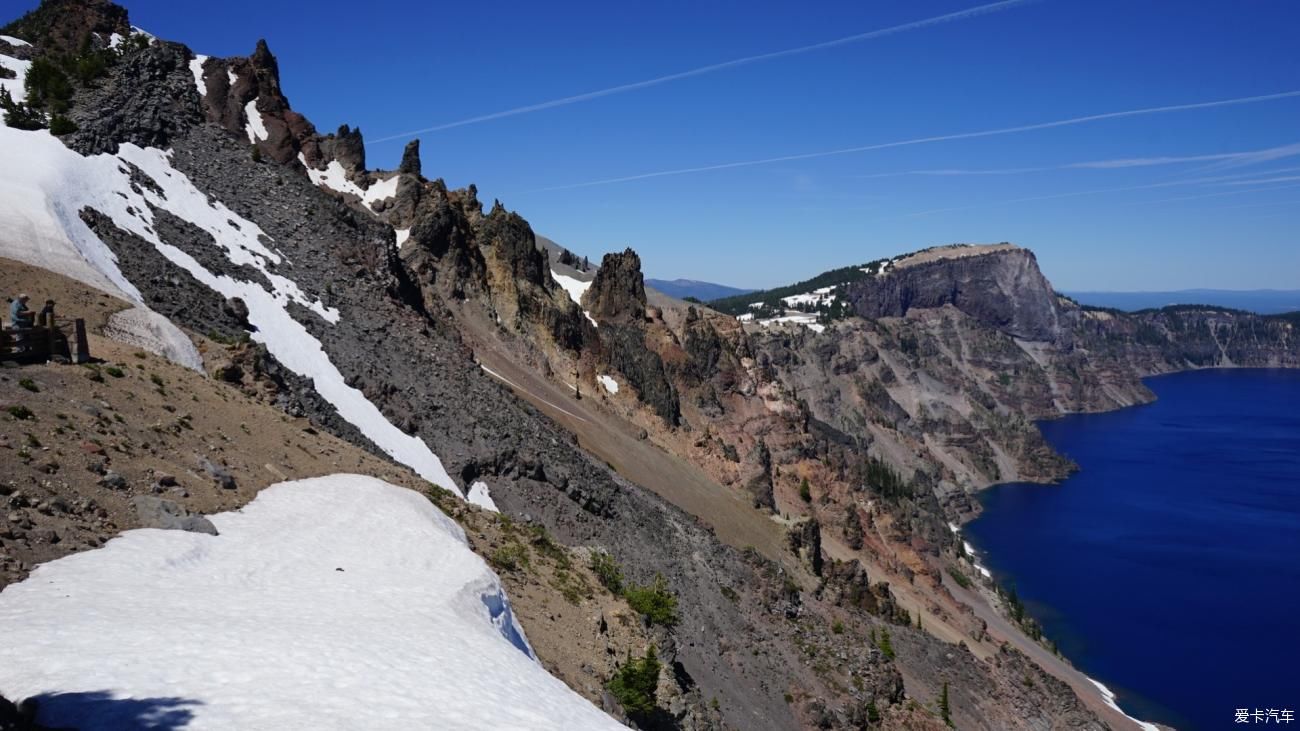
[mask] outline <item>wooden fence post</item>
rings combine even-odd
[[[76,364],[86,363],[90,361],[90,356],[86,331],[85,320],[77,317],[74,321],[74,339],[72,344],[71,361]]]
[[[58,350],[57,345],[58,331],[56,327],[54,314],[51,312],[45,322],[47,329],[46,359],[52,359],[57,354]]]

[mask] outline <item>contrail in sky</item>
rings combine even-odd
[[[899,218],[910,218],[948,212],[1013,204],[1109,193],[1156,189],[1179,186],[1209,184],[1234,185],[1233,181],[1254,176],[1286,172],[1298,168],[1290,167],[1269,171],[1207,177],[1098,189],[1092,189],[1018,198],[993,202],[968,204],[903,214]],[[1274,188],[1256,188],[1245,190],[1207,194],[1206,197],[1271,190]],[[1163,202],[1170,200],[1180,200],[1202,196],[1198,195],[1158,201],[1139,201],[1129,205],[1140,205],[1144,203]],[[1279,188],[1294,187],[1286,185]]]
[[[528,192],[554,191],[605,185],[654,178],[836,156],[892,148],[940,142],[988,137],[1077,125],[1106,120],[1192,110],[1256,103],[1300,96],[1300,89],[1272,94],[1178,105],[1172,105],[1098,114],[1040,123],[980,131],[934,136],[832,150],[661,171],[536,189]]]
[[[411,137],[419,134],[439,131],[563,106],[650,87],[678,80],[784,57],[798,55],[843,45],[865,41],[1000,11],[1031,2],[1036,0],[1003,0],[976,7],[926,19],[804,46],[739,58],[641,81],[629,83],[585,93],[551,100],[370,140],[369,145]]]
[[[1030,167],[987,169],[923,169],[855,175],[851,177],[862,179],[872,179],[905,176],[928,176],[945,177],[1010,175],[1051,171],[1084,169],[1109,170],[1168,165],[1207,161],[1223,161],[1237,166],[1262,162],[1300,155],[1300,142],[1276,147],[1244,152],[1115,159]]]

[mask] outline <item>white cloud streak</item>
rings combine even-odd
[[[1300,181],[1300,176],[1285,176],[1278,177],[1248,180],[1235,181],[1223,184],[1236,186],[1268,184],[1275,183],[1293,181]]]
[[[891,178],[905,176],[1015,176],[1026,173],[1044,173],[1053,170],[1115,170],[1133,168],[1147,168],[1158,165],[1176,165],[1190,163],[1204,163],[1211,160],[1224,161],[1234,166],[1249,165],[1300,155],[1300,142],[1244,152],[1219,152],[1208,155],[1182,155],[1155,157],[1122,157],[1116,160],[1094,160],[1087,163],[1069,163],[1061,165],[1045,165],[1032,168],[999,168],[974,170],[957,168],[945,168],[914,170],[901,170],[891,173],[870,173],[852,177],[860,179]]]
[[[1213,184],[1232,185],[1224,181],[1234,180],[1262,173],[1241,173],[1239,174],[1160,182],[1147,184],[1085,190],[1019,198],[993,202],[970,204],[916,212],[902,215],[903,219],[956,211],[1082,196],[1155,189],[1179,186]],[[1203,197],[1210,197],[1276,189],[1276,188],[1256,189],[1214,193],[1150,201],[1138,201],[1128,205],[1141,205]],[[1289,171],[1295,168],[1282,168],[1265,174]],[[1279,186],[1280,189],[1292,186]]]
[[[1290,156],[1300,155],[1300,142],[1287,145],[1246,152],[1116,159],[1063,164],[1059,165],[994,169],[924,169],[856,175],[851,177],[859,179],[869,179],[906,176],[984,176],[1011,175],[1052,171],[1085,169],[1108,170],[1179,164],[1209,161],[1226,161],[1244,165],[1274,160]]]
[[[809,45],[739,58],[640,81],[537,103],[374,139],[367,144],[375,144],[408,138],[416,135],[440,131],[559,107],[656,86],[675,81],[766,61],[818,51],[844,45],[863,42],[901,33],[997,12],[1028,3],[1036,0],[1003,0],[972,8],[891,27],[857,34]]]
[[[877,150],[917,145],[1006,135],[1078,125],[1101,121],[1167,113],[1240,105],[1300,97],[1300,89],[1279,93],[1195,103],[1154,107],[1097,114],[1047,122],[988,130],[934,136],[823,151],[667,170],[536,189],[530,192],[556,191],[621,183],[663,177],[739,168],[852,154]]]

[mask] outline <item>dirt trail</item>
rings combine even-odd
[[[708,477],[704,472],[657,447],[651,441],[639,439],[634,427],[621,418],[604,411],[593,397],[574,399],[571,390],[554,384],[538,374],[517,365],[510,358],[479,342],[475,353],[483,367],[526,400],[577,436],[582,447],[611,466],[623,477],[649,489],[712,527],[719,539],[737,548],[753,547],[766,557],[793,569],[798,564],[786,548],[785,532],[781,525],[752,509],[745,498]]]

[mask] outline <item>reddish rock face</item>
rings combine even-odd
[[[244,135],[248,127],[248,103],[254,102],[268,137],[254,143],[263,155],[280,164],[289,163],[302,153],[310,166],[317,167],[326,162],[316,130],[306,118],[292,110],[281,89],[277,62],[264,40],[260,39],[254,52],[249,58],[210,59],[203,65],[203,77],[206,90],[202,104],[208,122],[212,122],[237,135]],[[357,160],[359,132],[347,134],[348,139],[341,145],[331,137],[331,151],[342,149],[346,160],[345,167],[364,168],[364,151]]]

